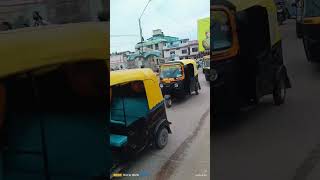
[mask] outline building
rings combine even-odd
[[[178,37],[168,36],[164,35],[164,34],[161,29],[155,29],[157,30],[153,30],[153,34],[152,37],[148,38],[146,41],[137,43],[135,47],[135,53],[129,56],[128,60],[128,64],[130,68],[135,68],[144,67],[151,68],[156,71],[160,64],[164,63],[165,62],[163,49],[169,44],[173,44],[179,41],[180,41]]]
[[[164,58],[169,61],[171,60],[184,59],[193,58],[194,59],[199,57],[198,46],[198,41],[196,40],[189,41],[189,39],[181,39],[181,40],[176,42],[172,44],[167,44],[163,49]]]
[[[106,0],[0,0],[0,22],[8,22],[12,24],[13,28],[19,28],[21,27],[32,26],[33,22],[33,18],[32,14],[35,10],[39,12],[43,19],[53,24],[58,24],[90,21],[94,21],[98,20],[98,14],[105,11],[106,5]]]
[[[110,67],[112,70],[127,69],[128,67],[128,56],[134,53],[129,51],[123,51],[125,52],[120,52],[112,53],[110,56]],[[129,63],[129,67],[131,67],[130,65]]]
[[[127,66],[129,69],[134,68],[142,68],[140,67],[150,68],[154,70],[155,71],[157,70],[160,64],[164,62],[163,60],[164,59],[159,56],[161,56],[161,52],[159,50],[155,51],[157,50],[154,51],[144,52],[140,54],[138,51],[138,53],[136,52],[133,54],[129,55],[127,62]]]
[[[160,55],[163,59],[163,55],[162,51],[164,47],[168,44],[171,44],[177,42],[175,41],[179,41],[179,38],[170,36],[165,36],[161,29],[155,29],[157,30],[153,30],[153,34],[151,38],[149,38],[145,41],[141,43],[142,42],[137,43],[135,47],[136,52],[141,52],[160,51]]]

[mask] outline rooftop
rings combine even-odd
[[[152,37],[149,38],[145,41],[141,43],[142,42],[137,43],[135,47],[135,48],[139,48],[143,46],[147,46],[157,44],[163,42],[167,42],[171,43],[172,42],[179,41],[179,38],[177,37],[170,36],[166,36],[161,32],[162,33],[157,32],[159,33],[154,33]]]
[[[156,50],[153,51],[143,52],[143,54],[140,54],[139,52],[132,54],[131,53],[128,57],[128,61],[131,61],[139,57],[142,57],[146,59],[150,56],[154,56],[159,57],[161,56],[161,52]]]

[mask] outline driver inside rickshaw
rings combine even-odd
[[[131,88],[133,92],[137,93],[141,93],[144,92],[144,84],[140,81],[135,81],[137,82],[132,82],[131,84]]]
[[[81,103],[82,108],[86,109],[99,110],[96,108],[100,108],[104,107],[105,102],[103,97],[105,97],[105,92],[102,91],[105,82],[104,77],[103,79],[105,70],[99,67],[105,67],[97,63],[93,63],[89,64],[85,63],[81,63],[75,64],[66,65],[65,68],[66,77],[76,99],[74,100],[80,100],[75,104],[80,105]]]
[[[160,78],[178,78],[183,76],[182,71],[182,67],[179,65],[170,65],[166,66],[162,66],[161,68],[161,71]]]

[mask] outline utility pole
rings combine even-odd
[[[143,15],[147,7],[151,1],[152,0],[149,0],[142,12],[138,20],[139,23],[140,37],[141,51],[140,49],[141,56],[143,53],[143,43],[144,39],[142,35],[141,19],[141,18]]]

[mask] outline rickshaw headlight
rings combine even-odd
[[[163,88],[163,84],[161,82],[159,86],[161,87],[159,88]]]
[[[178,83],[175,83],[174,86],[176,88],[179,86]]]

